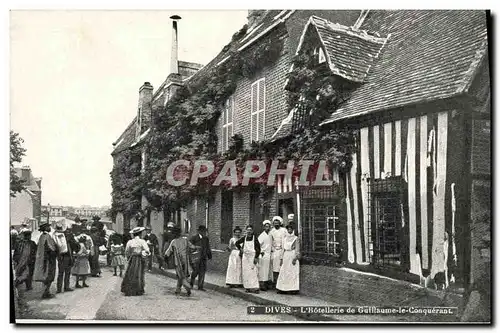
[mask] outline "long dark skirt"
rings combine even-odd
[[[99,260],[99,255],[89,256],[89,260],[91,271],[91,275],[94,276],[101,274],[101,272]]]
[[[127,267],[121,286],[121,291],[127,296],[136,296],[144,294],[145,280],[144,281],[145,271],[145,267],[146,263],[141,255],[132,255],[129,260]]]

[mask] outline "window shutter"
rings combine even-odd
[[[227,127],[224,127],[223,130],[222,150],[225,151],[227,150],[228,146],[228,139],[227,132],[228,134]]]
[[[253,84],[251,88],[251,94],[252,98],[251,103],[251,112],[253,113],[257,112],[258,108],[257,109],[258,93],[258,83],[254,84]]]
[[[262,80],[258,82],[258,96],[259,94],[258,103],[258,111],[264,110],[265,106],[265,80]]]
[[[227,121],[228,123],[232,123],[233,122],[234,110],[234,99],[232,95],[229,99],[228,116]]]
[[[225,140],[224,142],[225,134],[225,126],[224,128],[226,117],[226,111],[227,110],[223,109],[221,117],[221,133],[222,131],[221,140],[221,150],[224,151],[225,149]]]

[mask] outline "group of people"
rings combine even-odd
[[[45,288],[41,298],[53,298],[50,288],[56,276],[57,265],[57,293],[74,291],[70,286],[70,276],[75,275],[75,288],[88,288],[87,276],[101,277],[101,270],[99,260],[100,249],[104,248],[109,251],[108,264],[115,270],[113,275],[123,277],[121,284],[121,292],[126,296],[144,295],[145,289],[145,269],[152,270],[153,257],[157,258],[160,267],[175,269],[177,280],[177,286],[175,294],[180,295],[182,286],[190,296],[196,281],[198,290],[204,291],[204,283],[208,260],[213,259],[206,227],[202,225],[198,227],[197,234],[189,238],[181,237],[181,228],[169,223],[165,237],[165,245],[160,253],[157,237],[151,233],[151,228],[136,227],[123,237],[117,234],[111,235],[106,243],[97,227],[92,227],[88,233],[73,234],[71,228],[64,229],[59,223],[52,234],[50,224],[46,223],[39,226],[41,234],[37,245],[31,238],[32,232],[25,226],[18,232],[14,228],[11,233],[16,288],[25,283],[27,291],[32,289],[32,281],[42,282]],[[271,220],[263,221],[264,230],[259,236],[255,236],[252,225],[245,227],[245,236],[239,227],[235,228],[228,247],[231,252],[227,268],[226,283],[229,287],[243,287],[249,292],[257,293],[261,290],[275,289],[283,293],[297,293],[299,289],[299,262],[300,254],[298,236],[291,222],[285,229],[282,217],[276,216]]]
[[[180,295],[182,286],[186,289],[187,295],[191,295],[191,291],[197,279],[198,290],[205,291],[204,286],[204,281],[207,265],[207,261],[211,260],[212,256],[206,227],[201,225],[198,229],[198,234],[189,239],[181,236],[181,229],[169,223],[167,230],[166,240],[163,255],[158,255],[158,261],[161,269],[164,262],[167,268],[175,268],[177,279],[177,286],[175,294]],[[125,254],[128,259],[128,265],[121,286],[121,290],[126,296],[143,295],[145,284],[144,280],[146,264],[151,268],[153,256],[157,250],[157,242],[151,241],[157,237],[149,232],[143,237],[144,227],[136,227],[130,233],[133,238],[126,243]]]
[[[272,222],[268,220],[263,221],[264,231],[258,236],[254,235],[253,227],[249,224],[245,229],[245,233],[243,237],[241,228],[236,227],[233,232],[233,236],[229,242],[228,249],[231,253],[229,258],[226,279],[226,284],[230,287],[244,287],[247,292],[257,293],[271,289],[276,289],[278,293],[287,293],[294,294],[299,292],[299,276],[300,242],[296,231],[292,223],[283,228],[283,219],[279,216],[274,216]],[[289,216],[290,221],[294,216]]]
[[[42,282],[45,288],[41,298],[51,298],[55,296],[50,293],[50,288],[56,277],[56,266],[57,268],[57,293],[74,291],[70,286],[70,276],[75,275],[75,288],[88,288],[87,276],[99,277],[101,273],[99,262],[99,246],[103,241],[98,229],[94,227],[87,234],[83,232],[78,235],[73,234],[70,228],[63,229],[63,224],[57,224],[52,234],[49,222],[39,225],[40,236],[37,244],[31,239],[32,232],[24,223],[19,233],[15,228],[11,228],[11,244],[13,251],[12,257],[14,265],[15,275],[14,283],[16,288],[25,283],[27,290],[31,290],[33,281]]]

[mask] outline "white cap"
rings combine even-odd
[[[270,220],[264,220],[263,223],[263,225],[270,224],[272,224]]]
[[[275,220],[277,220],[281,223],[279,224],[283,224],[283,219],[279,216],[274,216],[272,220],[273,220],[273,224]]]

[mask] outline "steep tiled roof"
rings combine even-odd
[[[376,31],[383,35],[389,35],[387,42],[361,87],[354,91],[349,101],[332,115],[325,123],[379,111],[402,107],[406,105],[426,102],[448,98],[466,92],[477,69],[487,51],[486,13],[482,11],[472,11],[404,10],[388,11],[376,10],[369,13],[361,28],[371,31]]]
[[[326,56],[329,66],[333,73],[353,82],[363,82],[372,64],[379,54],[387,39],[366,32],[366,31],[357,29],[336,23],[333,23],[321,18],[313,16],[310,21],[315,27],[322,43],[326,51]]]
[[[246,30],[245,34],[233,40],[222,49],[220,53],[205,66],[198,71],[189,81],[188,84],[195,84],[207,76],[211,69],[227,60],[234,51],[242,51],[251,45],[263,35],[270,31],[275,27],[289,18],[294,12],[294,10],[267,10],[261,19],[256,23],[254,27]]]
[[[112,155],[116,154],[128,148],[134,143],[136,134],[136,128],[137,118],[136,116],[133,120],[122,134],[115,143],[115,146]]]

